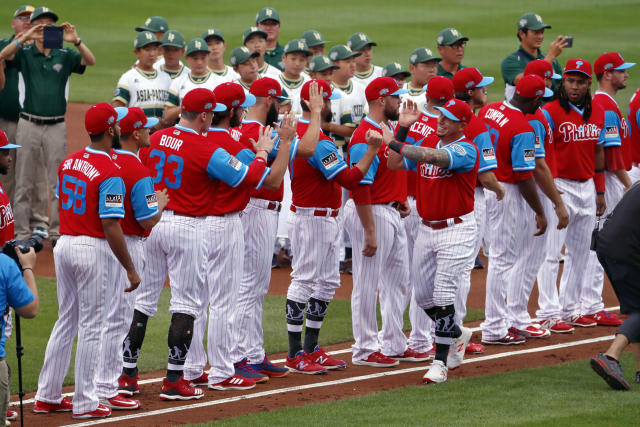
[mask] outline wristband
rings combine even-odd
[[[20,48],[21,46],[16,38],[15,40],[14,38],[14,43],[17,48]]]
[[[395,151],[400,154],[401,154],[402,148],[407,144],[400,142],[396,141],[398,140],[394,140],[389,143],[389,148]]]
[[[398,126],[395,136],[395,139],[401,142],[405,141],[408,134],[409,128],[407,127]]]
[[[33,269],[30,267],[25,267],[27,268],[22,268],[22,273],[24,273],[24,271],[28,270],[32,271],[33,274]]]
[[[77,39],[79,40],[75,43],[72,44],[76,47],[79,47],[82,42],[82,40],[81,39]]]
[[[600,171],[596,171],[594,178],[595,187],[597,193],[604,193],[605,189],[605,179],[604,172]]]

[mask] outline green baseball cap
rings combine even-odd
[[[274,8],[268,7],[264,7],[257,13],[256,18],[256,24],[258,24],[264,21],[268,20],[272,20],[276,21],[280,24],[280,18],[278,13]]]
[[[20,7],[14,12],[13,16],[14,18],[21,15],[26,14],[31,15],[35,9],[34,8],[33,6],[29,5],[24,5]]]
[[[543,21],[540,15],[533,13],[526,13],[520,17],[518,21],[518,30],[524,29],[537,30],[543,29],[552,28],[550,25],[546,25]]]
[[[347,41],[347,45],[350,49],[355,50],[359,50],[363,48],[368,45],[376,46],[377,44],[370,39],[366,33],[358,32],[351,35]]]
[[[362,55],[362,52],[353,52],[348,46],[344,45],[335,45],[329,50],[328,57],[333,61],[344,60],[352,57],[356,57]]]
[[[454,28],[446,28],[439,32],[436,38],[437,44],[440,46],[449,46],[461,40],[464,41],[468,41],[469,39],[463,36],[459,31]]]
[[[287,54],[297,52],[303,52],[308,56],[312,56],[313,54],[308,48],[306,42],[302,39],[293,39],[287,43],[284,47],[284,54]]]
[[[209,49],[205,41],[201,38],[195,38],[190,40],[186,47],[185,56],[188,56],[193,53],[199,52],[203,52],[210,53]]]
[[[207,39],[212,37],[216,37],[225,42],[225,40],[223,34],[219,29],[212,28],[204,31],[202,35],[202,39],[206,41]]]
[[[183,35],[179,31],[175,30],[170,30],[165,32],[162,38],[161,46],[171,46],[181,48],[185,48],[185,40]]]
[[[393,62],[388,64],[383,67],[382,76],[393,77],[401,73],[405,79],[406,78],[411,75],[408,71],[404,69],[400,63],[396,62]]]
[[[250,51],[247,47],[243,46],[234,48],[231,52],[229,61],[232,66],[236,66],[244,63],[251,58],[255,58],[260,56],[259,52]]]
[[[169,30],[169,26],[167,20],[160,16],[152,16],[147,18],[143,26],[134,28],[135,30],[140,32],[143,31],[149,31],[154,33],[159,32],[165,32]]]
[[[39,7],[34,9],[32,13],[31,12],[30,22],[34,22],[36,19],[47,16],[53,19],[54,23],[58,21],[58,17],[52,10],[47,7]]]
[[[245,43],[247,39],[249,39],[252,35],[257,34],[265,38],[266,39],[268,34],[256,26],[252,26],[250,27],[244,31],[242,40],[243,44]]]
[[[139,49],[146,46],[150,44],[156,44],[160,45],[161,43],[152,32],[148,31],[141,31],[136,37],[134,41],[134,49]]]
[[[320,72],[325,71],[329,69],[337,69],[340,67],[333,65],[331,60],[327,56],[323,55],[316,55],[310,59],[309,64],[309,70],[312,72]]]
[[[314,30],[307,30],[301,35],[301,39],[302,39],[306,42],[308,47],[319,46],[329,43],[328,41],[324,40],[319,32]]]
[[[414,65],[418,63],[426,62],[434,60],[440,62],[442,58],[434,56],[432,51],[429,49],[424,47],[420,47],[413,50],[410,55],[410,64]]]

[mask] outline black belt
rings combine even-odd
[[[64,116],[60,117],[50,118],[38,118],[29,114],[20,112],[20,117],[33,123],[40,125],[50,125],[59,123],[64,122]]]

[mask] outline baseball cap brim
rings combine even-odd
[[[154,126],[159,123],[159,119],[155,117],[148,117],[147,119],[147,123],[142,127],[145,128],[149,128]]]
[[[307,43],[308,48],[309,47],[312,47],[319,46],[331,43],[330,41],[322,40],[321,41],[317,41],[312,43],[312,44]]]
[[[573,73],[577,73],[582,74],[586,77],[590,79],[593,77],[589,74],[580,70],[566,70],[563,72],[563,76],[564,74]]]
[[[409,92],[408,89],[401,88],[390,94],[390,96],[394,96],[404,94]]]
[[[117,115],[116,122],[118,122],[128,115],[128,108],[126,107],[114,107],[115,112],[116,110]]]
[[[215,112],[219,112],[226,111],[227,109],[227,108],[224,104],[218,103],[216,103],[216,105],[214,109],[211,111]]]
[[[0,149],[8,149],[21,148],[21,146],[16,144],[12,144],[10,143],[0,147]]]
[[[551,77],[551,79],[561,79],[562,77],[562,76],[554,72]]]
[[[636,63],[628,63],[626,62],[621,65],[613,69],[618,70],[623,70],[628,69],[636,65]]]
[[[524,28],[528,29],[533,30],[535,31],[543,29],[551,29],[552,27],[543,23],[541,23],[541,24],[533,26],[528,26]]]
[[[145,31],[156,32],[155,29],[154,29],[147,27],[135,27],[135,31],[140,32]]]
[[[340,99],[341,95],[336,91],[335,91],[326,99],[333,100]]]
[[[475,86],[476,88],[480,87],[484,87],[489,85],[494,82],[494,77],[485,76],[487,77],[483,77],[481,81]]]
[[[247,93],[245,97],[245,101],[240,105],[240,107],[247,108],[253,106],[256,102],[257,101],[255,96],[253,94]]]
[[[457,38],[451,41],[447,46],[454,44],[459,41],[465,41],[463,42],[469,41],[469,38],[467,37],[462,36],[462,37]]]
[[[433,107],[438,110],[447,118],[454,121],[461,121],[457,117],[443,107],[437,107]]]
[[[543,98],[547,98],[553,96],[554,94],[553,90],[552,90],[549,88],[545,88],[545,91],[543,95]]]

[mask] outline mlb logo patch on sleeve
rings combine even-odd
[[[482,151],[483,158],[488,161],[489,160],[495,160],[495,153],[493,148],[484,148]]]
[[[321,159],[321,161],[325,169],[328,170],[335,166],[339,163],[339,160],[336,153],[334,152],[333,152]]]
[[[152,209],[153,208],[157,208],[158,206],[157,198],[155,193],[153,194],[149,194],[144,197],[146,197],[146,201],[148,208]]]
[[[231,157],[228,162],[229,165],[233,168],[238,171],[240,170],[242,164],[236,157],[232,156]]]
[[[467,154],[466,150],[461,146],[457,144],[454,144],[451,146],[454,151],[460,155],[464,155],[463,156]]]
[[[616,126],[607,126],[605,130],[605,137],[610,138],[616,138],[619,136],[618,127]]]
[[[123,206],[123,195],[121,194],[106,194],[105,201],[105,206],[108,207],[118,208]]]
[[[524,160],[527,161],[534,161],[535,159],[535,150],[533,149],[525,149],[524,152]]]

